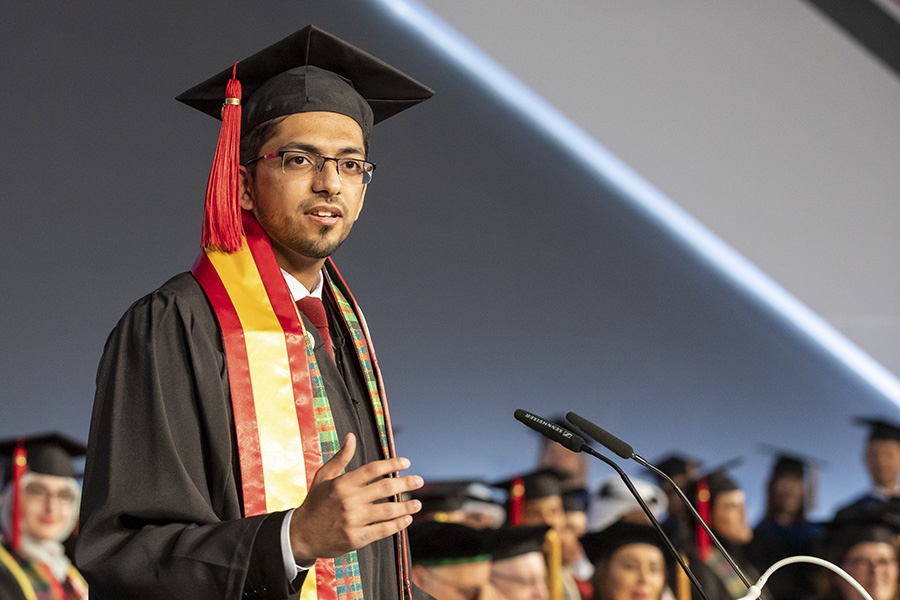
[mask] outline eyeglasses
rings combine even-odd
[[[310,178],[321,172],[327,161],[334,161],[338,175],[342,182],[357,185],[367,184],[371,181],[376,165],[371,162],[356,158],[333,158],[310,152],[291,150],[285,150],[268,154],[251,159],[243,164],[246,166],[261,160],[281,158],[283,173],[301,179]]]
[[[54,492],[42,485],[29,485],[24,489],[25,495],[33,499],[37,499],[42,502],[46,502],[54,500],[58,500],[63,503],[68,504],[75,502],[75,495],[71,489],[64,489]]]
[[[877,569],[882,570],[889,568],[895,568],[898,564],[897,560],[888,558],[882,558],[872,559],[861,557],[845,560],[846,565],[852,568],[860,570],[865,568],[873,571]]]

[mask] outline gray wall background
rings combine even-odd
[[[735,472],[758,512],[770,457],[758,449],[763,442],[824,459],[821,516],[865,486],[860,464],[862,432],[848,422],[854,414],[898,415],[894,397],[873,385],[721,271],[564,147],[410,25],[388,2],[122,3],[98,2],[76,7],[26,2],[8,8],[0,29],[3,70],[2,110],[5,231],[1,242],[0,436],[55,428],[86,439],[96,366],[106,336],[128,304],[191,265],[198,250],[202,199],[219,123],[176,103],[172,97],[208,75],[311,22],[382,57],[438,90],[434,99],[378,127],[371,152],[379,167],[361,220],[335,258],[367,314],[385,373],[399,448],[425,477],[477,475],[497,478],[532,465],[538,441],[510,416],[519,406],[550,417],[572,409],[608,428],[649,459],[677,447],[713,465],[741,455],[745,461]],[[432,0],[431,9],[892,372],[900,370],[897,343],[897,205],[900,86],[897,78],[804,2],[666,2],[454,3]],[[594,480],[612,474],[597,464]]]

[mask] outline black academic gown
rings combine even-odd
[[[96,599],[186,598],[190,600],[297,597],[304,574],[289,582],[285,579],[279,534],[284,512],[243,518],[239,461],[223,342],[215,315],[200,286],[189,272],[175,277],[128,309],[109,338],[99,368],[85,473],[81,528],[75,558]],[[314,326],[304,323],[317,339],[315,351],[340,437],[354,431],[360,442],[349,470],[383,457],[364,383],[349,338],[332,313],[330,319],[337,361],[331,361]],[[365,598],[380,599],[400,598],[394,538],[385,538],[358,551]]]

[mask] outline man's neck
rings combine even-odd
[[[276,258],[280,267],[295,278],[308,290],[312,290],[319,281],[319,274],[324,264],[325,259],[308,259],[310,258],[294,255],[289,257],[275,249]]]

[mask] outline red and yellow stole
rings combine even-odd
[[[244,245],[234,253],[204,250],[191,269],[211,303],[223,334],[240,462],[245,517],[286,510],[301,504],[317,470],[338,450],[339,442],[313,349],[274,254],[270,241],[253,216],[243,211]],[[368,334],[352,296],[329,258],[324,271],[326,296],[339,307],[344,324],[350,333],[366,381],[385,456],[394,456],[393,440],[381,378]],[[302,600],[350,600],[362,597],[355,551],[337,559],[319,559],[303,583]],[[410,598],[405,532],[397,536],[396,545],[402,598]]]

